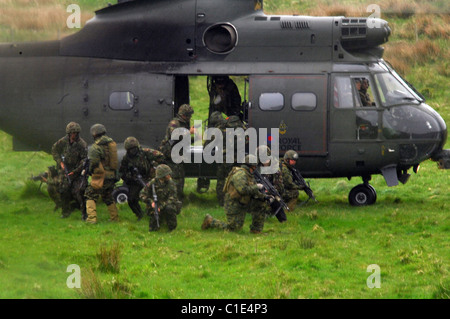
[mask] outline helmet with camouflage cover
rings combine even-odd
[[[256,155],[260,156],[260,154],[263,154],[269,156],[271,155],[271,151],[270,147],[269,147],[266,145],[261,145],[257,147],[256,151]]]
[[[135,137],[129,136],[131,137],[127,137],[124,142],[124,146],[127,151],[135,147],[140,147],[140,145],[138,141]]]
[[[96,136],[101,135],[106,133],[106,129],[104,125],[100,124],[95,124],[90,128],[90,132],[92,136]]]
[[[191,116],[194,112],[193,107],[188,104],[184,104],[182,105],[181,105],[178,111],[178,114],[184,116]]]
[[[79,124],[75,122],[70,122],[66,127],[66,134],[76,133],[80,133],[81,132],[81,128]]]
[[[168,175],[170,175],[172,174],[172,170],[171,169],[168,165],[164,164],[161,164],[157,166],[156,171],[155,177],[159,179],[163,178]]]
[[[288,150],[284,155],[284,160],[295,160],[297,161],[299,157],[297,153],[293,150]]]
[[[239,116],[235,115],[233,115],[227,118],[227,122],[226,124],[228,128],[235,128],[242,127],[243,125],[242,121],[240,120]]]
[[[245,156],[245,165],[249,166],[250,167],[256,167],[258,162],[256,156],[252,154],[249,154]]]
[[[216,112],[211,113],[208,124],[210,127],[214,127],[218,125],[219,124],[224,121],[224,119],[221,112],[217,111],[214,111]]]

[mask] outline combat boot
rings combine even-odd
[[[96,224],[97,222],[96,203],[94,200],[87,200],[86,203],[86,209],[87,215],[86,222],[92,224]]]
[[[213,217],[211,215],[207,214],[205,217],[201,227],[202,230],[206,230],[206,229],[210,228],[213,221]]]
[[[289,202],[287,204],[289,208],[289,211],[292,212],[295,210],[297,203],[297,198],[296,198],[289,200]]]
[[[110,221],[119,221],[118,211],[116,206],[115,203],[111,204],[112,205],[107,206],[110,216]]]

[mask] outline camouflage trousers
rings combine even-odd
[[[287,204],[291,212],[294,211],[295,208],[298,200],[299,194],[299,190],[295,190],[295,189],[293,190],[285,190],[285,192],[283,195],[283,199]]]
[[[252,222],[250,226],[250,231],[257,231],[261,232],[263,230],[265,218],[267,213],[269,212],[270,208],[265,201],[255,199],[251,199],[248,205],[243,205],[238,201],[230,199],[228,194],[225,195],[224,208],[227,219],[227,222],[222,221],[215,219],[211,222],[211,228],[217,228],[226,230],[235,231],[242,229],[245,219],[247,213],[251,214],[252,218]]]
[[[69,216],[74,209],[80,209],[80,210],[84,216],[86,210],[85,205],[84,194],[86,187],[83,183],[81,176],[73,177],[70,183],[64,173],[58,175],[59,185],[53,185],[57,190],[59,194],[59,203],[62,209],[62,215],[65,217]],[[51,195],[53,199],[54,195]],[[51,191],[54,192],[54,189]]]
[[[104,203],[108,206],[115,203],[113,198],[112,193],[114,189],[116,181],[112,179],[104,179],[104,184],[102,188],[98,190],[95,190],[90,184],[86,189],[84,196],[85,195],[86,200],[92,200],[96,202],[97,202],[100,196],[101,196]]]
[[[168,227],[169,231],[176,229],[177,225],[177,210],[172,208],[168,207],[161,209],[160,210],[158,214],[159,218],[159,225],[160,227],[158,228],[156,216],[154,212],[154,210],[151,206],[147,206],[147,214],[150,215],[149,227],[149,231],[155,231],[159,230],[159,229],[163,223],[166,223]]]
[[[177,196],[180,201],[182,201],[184,196],[183,190],[184,192],[185,174],[184,167],[182,163],[178,164],[173,163],[172,161],[168,160],[167,165],[171,168],[172,172],[172,173],[171,177],[175,184],[177,189]]]
[[[139,198],[140,191],[141,191],[143,187],[140,184],[128,183],[127,184],[129,190],[128,197],[128,204],[131,209],[136,216],[141,218],[143,214],[142,209],[140,205]]]

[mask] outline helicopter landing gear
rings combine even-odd
[[[117,204],[124,204],[128,202],[128,196],[129,192],[128,187],[124,186],[119,186],[113,190],[112,195],[114,199]]]
[[[349,201],[352,206],[365,206],[374,204],[376,202],[377,196],[375,188],[371,185],[367,183],[363,183],[358,185],[353,188],[352,189],[349,194]]]

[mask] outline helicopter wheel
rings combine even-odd
[[[365,206],[374,204],[377,198],[376,192],[372,185],[366,184],[359,184],[352,189],[349,194],[349,201],[352,206]]]
[[[127,203],[128,201],[128,197],[129,191],[128,187],[122,186],[115,188],[112,193],[112,195],[116,203],[121,204]]]

